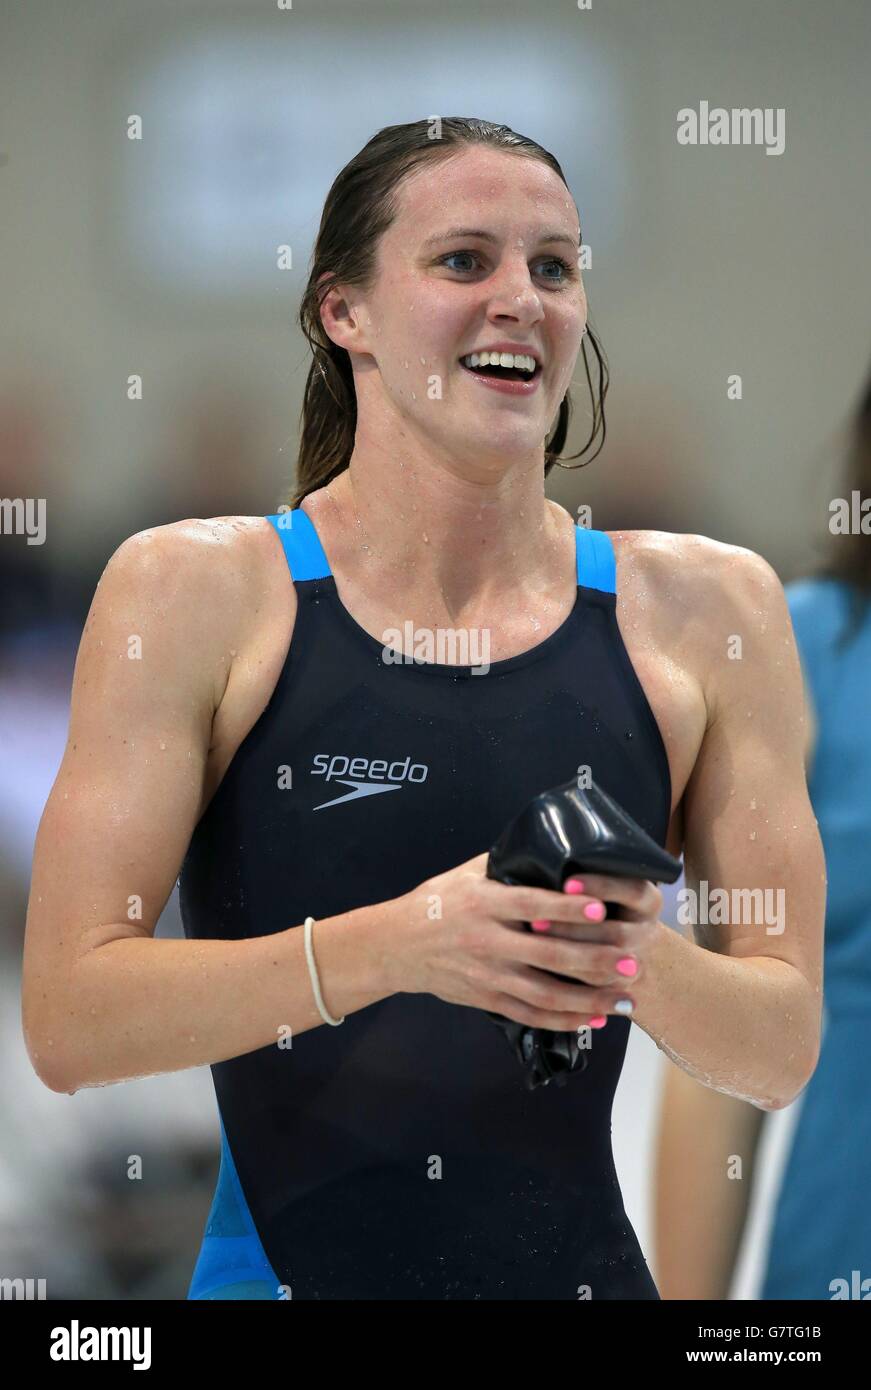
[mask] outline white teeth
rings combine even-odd
[[[531,355],[491,352],[483,352],[481,353],[473,353],[460,359],[463,364],[470,367],[496,365],[519,368],[534,373],[537,363]]]

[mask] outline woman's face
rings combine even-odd
[[[458,458],[506,460],[539,448],[553,425],[560,404],[570,384],[585,325],[587,308],[578,262],[580,235],[577,208],[561,179],[542,162],[475,145],[444,162],[416,170],[398,189],[398,214],[378,245],[376,283],[366,295],[351,292],[356,327],[347,345],[355,357],[359,420],[396,427],[398,415],[406,428]],[[514,394],[488,385],[461,363],[461,357],[507,343],[526,349],[540,361],[533,390]]]

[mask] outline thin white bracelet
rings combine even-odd
[[[337,1026],[345,1021],[344,1017],[337,1019],[333,1018],[327,1011],[322,997],[312,944],[312,929],[315,919],[310,916],[305,919],[304,928],[305,951],[314,995],[318,1009],[324,1021],[330,1025]]]

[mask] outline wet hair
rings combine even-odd
[[[349,466],[358,418],[350,355],[327,336],[320,318],[320,304],[334,283],[367,289],[375,279],[378,242],[397,215],[397,192],[405,176],[423,165],[446,161],[468,146],[483,145],[547,164],[568,187],[557,159],[533,140],[505,126],[474,118],[446,117],[439,121],[438,138],[434,138],[432,124],[424,121],[381,128],[338,174],[327,195],[312,256],[311,268],[300,306],[299,322],[313,355],[306,382],[300,418],[300,434],[295,483],[283,501],[295,508],[308,493],[324,486]],[[606,437],[604,402],[609,380],[607,363],[595,334],[589,325],[581,346],[592,406],[591,434],[578,454],[566,457],[579,460],[599,440],[587,463],[599,453]],[[560,404],[557,424],[545,447],[545,477],[555,464],[567,466],[562,457],[572,412],[572,402],[568,391]],[[586,351],[588,341],[599,367],[595,390]]]

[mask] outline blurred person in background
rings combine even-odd
[[[816,1071],[796,1102],[799,1113],[776,1203],[759,1296],[762,1300],[871,1297],[871,1212],[865,1196],[871,1169],[871,1089],[867,1077],[871,1048],[871,752],[871,509],[871,374],[854,418],[845,474],[845,501],[855,507],[854,493],[865,503],[864,526],[829,536],[827,562],[816,574],[792,581],[786,592],[803,670],[809,719],[806,753],[809,792],[824,844],[828,881],[824,950],[824,1007],[821,1051]],[[700,1084],[681,1069],[669,1065],[663,1086],[657,1144],[655,1212],[656,1269],[664,1299],[721,1299],[729,1296],[748,1213],[764,1111]],[[742,1160],[742,1176],[729,1175],[736,1155]]]

